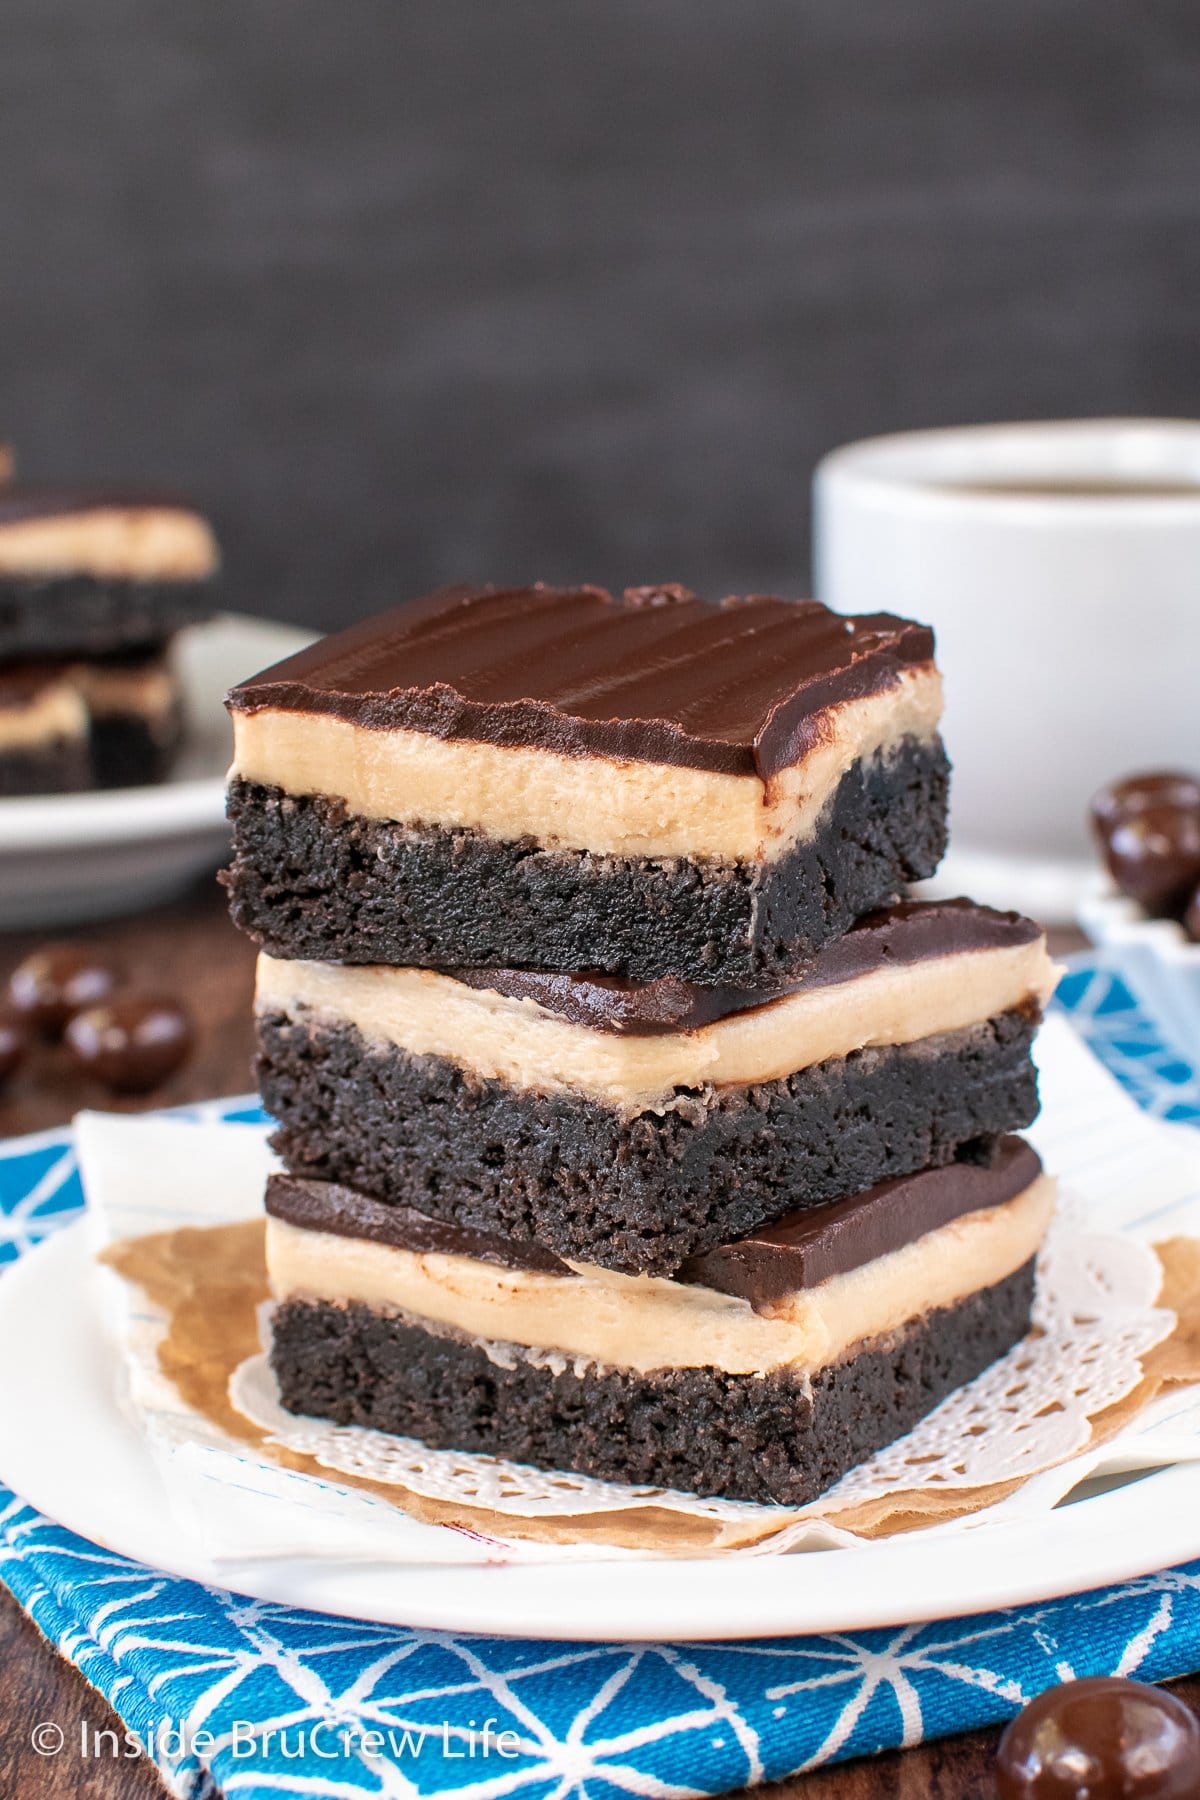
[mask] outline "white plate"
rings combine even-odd
[[[312,642],[312,634],[285,625],[228,614],[181,633],[176,650],[190,724],[190,737],[176,770],[165,783],[135,788],[0,800],[0,929],[58,927],[143,909],[172,895],[221,862],[229,838],[224,815],[224,784],[233,741],[222,699],[232,684]]]
[[[896,1625],[1039,1601],[1137,1576],[1200,1555],[1200,1464],[1174,1466],[1033,1519],[1017,1519],[951,1536],[932,1531],[878,1544],[782,1558],[571,1564],[395,1567],[318,1560],[258,1562],[245,1577],[225,1563],[218,1569],[175,1523],[145,1443],[118,1406],[118,1358],[99,1321],[86,1221],[82,1221],[23,1257],[0,1281],[0,1366],[21,1374],[0,1387],[0,1478],[33,1506],[84,1537],[170,1573],[247,1593],[251,1597],[385,1623],[568,1640],[672,1640],[756,1637]]]

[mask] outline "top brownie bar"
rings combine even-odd
[[[947,767],[937,732],[941,696],[929,629],[885,614],[843,619],[817,604],[756,595],[709,603],[675,586],[629,590],[452,588],[349,629],[243,683],[229,696],[237,740],[230,801],[236,856],[229,878],[235,918],[277,955],[336,961],[599,970],[643,981],[670,974],[701,982],[769,983],[797,966],[857,916],[934,869],[944,847]]]
[[[0,659],[112,655],[159,645],[178,628],[206,615],[212,610],[212,583],[220,558],[209,523],[185,502],[157,492],[123,488],[67,488],[20,484],[0,488]]]

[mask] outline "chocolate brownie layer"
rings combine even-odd
[[[82,574],[49,575],[43,578],[22,578],[0,573],[0,659],[88,657],[144,650],[157,645],[176,630],[210,616],[215,604],[211,581],[135,581]]]
[[[851,1468],[907,1432],[943,1399],[1005,1353],[1028,1329],[1034,1282],[1032,1261],[1005,1281],[922,1318],[809,1377],[781,1369],[762,1376],[731,1375],[704,1368],[666,1369],[644,1373],[593,1366],[578,1374],[559,1359],[531,1359],[516,1346],[481,1345],[361,1306],[291,1300],[275,1310],[271,1359],[285,1408],[417,1438],[434,1447],[486,1453],[547,1468],[572,1469],[605,1479],[764,1502],[803,1504],[823,1492]]]
[[[183,739],[183,713],[177,708],[163,719],[153,720],[133,714],[116,714],[93,719],[91,733],[91,755],[96,785],[105,789],[152,784],[164,780],[174,765]]]
[[[344,1183],[376,1198],[481,1231],[537,1241],[559,1255],[629,1272],[671,1273],[681,1262],[803,1205],[824,1204],[888,1178],[947,1163],[991,1136],[1028,1125],[1037,1113],[1036,1076],[1028,1053],[1039,1012],[1030,1005],[965,1030],[894,1048],[866,1049],[759,1086],[682,1093],[667,1111],[626,1118],[600,1103],[566,1092],[537,1094],[471,1075],[448,1061],[374,1046],[351,1028],[320,1029],[273,1014],[259,1017],[259,1080],[264,1103],[279,1122],[273,1143],[292,1172]]]
[[[0,797],[8,798],[78,791],[92,786],[91,760],[86,739],[63,738],[37,747],[0,749]]]
[[[814,836],[767,864],[727,863],[711,859],[614,857],[497,840],[469,831],[407,828],[350,814],[340,802],[234,781],[229,792],[235,858],[226,878],[234,921],[275,955],[322,961],[431,966],[591,969],[644,982],[670,975],[703,984],[764,986],[784,980],[857,917],[890,899],[908,882],[931,875],[943,853],[949,769],[941,744],[906,740],[893,756],[855,764],[843,778]]]

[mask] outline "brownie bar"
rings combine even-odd
[[[171,665],[169,647],[160,644],[137,655],[88,659],[56,659],[0,664],[0,793],[15,796],[139,785],[162,780],[172,767],[184,734],[184,714],[180,682]]]
[[[944,846],[947,766],[937,731],[942,695],[929,628],[885,614],[844,618],[815,603],[752,594],[711,603],[671,584],[613,595],[595,588],[449,589],[362,623],[242,683],[228,696],[236,733],[231,795],[236,858],[231,878],[236,920],[285,955],[437,967],[520,967],[765,985],[936,863]]]
[[[646,1372],[594,1367],[577,1374],[558,1359],[532,1358],[516,1346],[495,1345],[496,1362],[482,1345],[362,1306],[290,1299],[274,1312],[271,1359],[285,1408],[420,1439],[433,1447],[479,1452],[552,1469],[573,1469],[602,1479],[797,1506],[816,1498],[853,1467],[907,1432],[953,1390],[970,1381],[1021,1339],[1028,1330],[1034,1285],[1032,1260],[1006,1280],[919,1319],[807,1378],[782,1368],[757,1377],[690,1367]]]
[[[687,1259],[799,1206],[825,1203],[894,1176],[948,1163],[989,1137],[1030,1124],[1037,1112],[1036,1076],[1028,1053],[1040,1013],[1032,1003],[964,1030],[897,1047],[866,1049],[754,1087],[683,1094],[668,1111],[629,1118],[592,1099],[567,1092],[534,1093],[475,1076],[436,1056],[415,1056],[368,1042],[353,1028],[298,1024],[277,1013],[259,1020],[259,1081],[264,1103],[279,1123],[272,1143],[293,1172],[340,1182],[381,1200],[484,1231],[537,1241],[559,1255],[631,1272],[669,1273]]]
[[[409,828],[353,815],[338,801],[234,780],[228,797],[235,857],[226,877],[234,922],[277,956],[334,962],[476,967],[501,965],[571,971],[588,968],[645,982],[669,975],[703,984],[762,986],[784,980],[820,947],[909,882],[932,875],[944,850],[949,767],[941,744],[906,740],[894,755],[849,769],[815,835],[772,862],[733,863],[687,858],[620,858],[497,840],[467,830]]]

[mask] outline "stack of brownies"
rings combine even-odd
[[[169,772],[184,733],[182,694],[169,647],[177,629],[207,615],[219,555],[209,523],[182,502],[139,491],[13,485],[0,488],[0,796],[17,796],[154,782]]]
[[[261,945],[257,1002],[260,1083],[284,1166],[266,1192],[275,1371],[285,1407],[465,1450],[617,1480],[760,1501],[802,1503],[907,1429],[1024,1335],[1053,1191],[1030,1147],[1011,1135],[1038,1110],[1030,1046],[1054,973],[1036,925],[968,902],[904,902],[905,884],[933,873],[945,846],[948,767],[937,729],[942,701],[929,629],[886,615],[842,619],[819,605],[754,596],[709,603],[675,587],[606,591],[450,589],[327,639],[234,690],[232,914]]]

